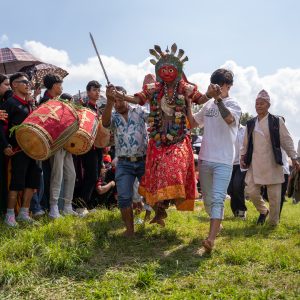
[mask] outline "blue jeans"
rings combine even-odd
[[[119,208],[126,208],[132,206],[133,188],[134,182],[137,177],[139,181],[144,174],[145,168],[145,161],[132,162],[128,161],[118,160],[116,168],[116,173],[115,178],[118,196],[118,204]]]
[[[227,191],[228,186],[231,178],[232,170],[232,165],[225,164],[206,161],[201,160],[199,165],[200,171],[199,169],[200,180],[204,201],[206,211],[209,215],[211,219],[223,219],[224,215],[224,201],[226,197]]]

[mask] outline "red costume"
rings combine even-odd
[[[142,105],[149,101],[150,105],[149,126],[149,133],[150,139],[147,152],[145,175],[143,177],[139,189],[139,193],[145,197],[147,203],[153,206],[166,200],[175,200],[176,207],[180,210],[194,210],[194,201],[197,195],[193,153],[189,133],[186,115],[186,102],[187,98],[191,98],[196,104],[202,96],[195,85],[189,83],[183,79],[183,64],[188,58],[181,59],[184,53],[181,48],[176,56],[177,47],[174,43],[171,48],[171,54],[167,48],[166,53],[162,52],[159,46],[155,46],[155,50],[151,48],[150,53],[158,59],[150,61],[155,65],[156,77],[156,82],[145,84],[142,92],[135,94],[140,100],[140,104]]]

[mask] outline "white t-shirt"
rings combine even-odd
[[[229,109],[235,120],[232,124],[228,125],[221,116],[218,108],[213,99],[209,100],[198,113],[194,114],[194,118],[200,127],[204,127],[204,133],[199,156],[199,160],[203,160],[207,161],[232,165],[234,160],[235,152],[235,143],[237,136],[238,126],[241,113],[241,109],[236,101],[232,97],[223,98],[223,102],[227,109]]]

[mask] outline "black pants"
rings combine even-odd
[[[85,154],[80,156],[81,160],[82,160],[83,176],[83,184],[81,192],[81,197],[84,201],[84,205],[85,204],[87,208],[92,208],[91,197],[93,192],[95,188],[96,183],[99,176],[100,167],[102,162],[102,150],[97,148],[96,149],[92,148],[90,151]]]
[[[237,211],[247,211],[247,208],[245,204],[245,195],[244,197],[245,181],[244,183],[246,172],[242,172],[240,169],[240,165],[233,165],[233,169],[231,179],[229,184],[227,193],[230,195],[231,199],[231,208],[234,215],[236,215]]]
[[[37,189],[40,187],[40,182],[41,170],[36,161],[29,157],[23,151],[15,154],[11,157],[11,175],[10,190],[15,191],[21,191],[26,188]]]
[[[50,188],[51,170],[50,159],[48,159],[42,162],[43,177],[44,185],[44,191],[40,205],[45,209],[49,209],[50,207],[49,200],[50,202]]]
[[[7,180],[6,182],[7,175],[7,171],[5,161],[5,157],[3,153],[3,149],[1,147],[0,149],[1,153],[0,154],[0,213],[6,211],[7,205]]]
[[[284,174],[284,179],[286,180],[282,183],[281,196],[280,212],[280,215],[282,210],[283,204],[285,201],[285,197],[288,185],[289,174],[288,176],[288,174]]]

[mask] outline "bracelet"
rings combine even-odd
[[[208,95],[207,91],[205,94],[205,97],[209,100],[213,97],[208,96]]]
[[[224,100],[222,98],[218,98],[214,100],[214,102],[217,106],[219,104]]]

